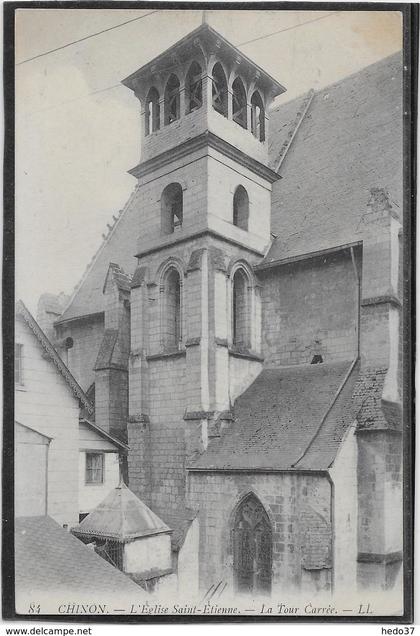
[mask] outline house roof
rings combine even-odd
[[[88,415],[94,416],[94,406],[89,399],[55,349],[53,345],[24,304],[20,299],[16,304],[16,315],[22,318],[35,336],[50,360],[55,366],[64,379],[75,396],[80,402],[84,412]],[[85,417],[80,418],[90,427],[98,433],[122,449],[127,450],[128,446],[90,420]]]
[[[305,94],[270,111],[269,150],[272,168],[276,168],[286,146],[287,150],[280,167],[281,180],[273,184],[271,230],[277,235],[265,260],[266,263],[360,241],[358,226],[361,214],[366,208],[371,187],[384,187],[397,209],[402,209],[402,58],[399,52],[312,95]],[[125,272],[132,274],[136,267],[137,231],[138,211],[134,192],[88,267],[58,323],[84,316],[91,316],[104,311],[103,286],[110,262],[117,262]]]
[[[190,470],[221,470],[250,469],[287,470],[293,469],[326,470],[332,463],[342,438],[352,418],[351,397],[357,373],[354,363],[346,362],[311,364],[263,370],[254,382],[236,401],[234,407],[234,422],[223,430],[220,437],[212,440],[204,454],[190,466]]]
[[[281,181],[273,184],[271,230],[277,236],[265,260],[269,262],[325,249],[333,246],[360,240],[359,225],[361,215],[366,208],[372,188],[382,188],[387,192],[397,212],[402,210],[402,53],[396,53],[314,94],[293,140],[280,166]],[[305,95],[270,111],[270,156],[273,164],[276,168],[282,147],[293,134],[309,96]]]
[[[103,429],[94,422],[91,421],[85,417],[80,417],[79,422],[85,424],[101,436],[118,446],[121,450],[125,451],[129,450],[129,446],[119,439],[110,433],[109,433]]]
[[[170,532],[170,528],[122,482],[117,488],[113,489],[99,505],[76,526],[72,530],[76,535],[104,537],[123,542],[141,537]]]
[[[53,363],[68,385],[75,396],[80,402],[89,414],[93,416],[94,408],[87,396],[61,358],[48,338],[32,315],[20,299],[16,304],[15,312],[17,317],[21,317],[25,322],[35,336],[39,343],[47,354],[49,359]]]
[[[184,543],[187,533],[198,512],[182,506],[174,510],[168,509],[161,511],[161,516],[172,530],[171,539],[171,546],[173,551],[179,551]]]
[[[48,444],[52,441],[52,437],[48,436],[43,433],[32,427],[22,423],[15,420],[15,427],[20,427],[29,433],[32,440],[38,439],[42,444]],[[16,433],[15,432],[15,443],[17,438]]]
[[[109,596],[109,600],[114,601],[113,596],[116,592],[127,595],[131,598],[135,596],[144,597],[143,591],[127,577],[99,556],[48,516],[37,516],[33,517],[20,517],[15,520],[15,582],[17,594],[22,593],[32,594],[33,598],[48,591],[53,598],[57,595],[67,595],[67,602],[74,601],[73,594],[83,595],[89,597],[89,602],[93,603],[100,597]]]

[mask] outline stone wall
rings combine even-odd
[[[350,253],[346,251],[335,255],[290,264],[261,273],[262,287],[263,323],[263,355],[267,366],[288,365],[310,363],[314,355],[321,354],[324,361],[352,360],[357,355],[357,321],[358,285],[356,281]]]
[[[67,351],[68,355],[67,365],[74,376],[84,390],[86,391],[94,381],[95,376],[94,369],[95,363],[102,340],[104,329],[104,319],[103,315],[97,315],[84,318],[82,318],[63,324],[57,327],[57,338],[62,338],[73,337],[73,347]]]
[[[357,546],[358,515],[357,482],[357,445],[354,430],[354,424],[348,431],[343,441],[332,466],[330,473],[334,486],[334,537],[333,541],[334,567],[334,591],[339,595],[348,595],[356,590],[357,580],[357,557],[358,553]]]
[[[280,473],[273,474],[233,473],[211,473],[190,471],[188,501],[191,507],[199,509],[200,540],[200,587],[206,589],[222,580],[228,583],[228,594],[234,590],[231,532],[236,507],[246,494],[253,492],[264,506],[271,523],[273,535],[273,594],[303,588],[312,593],[323,587],[329,588],[331,577],[331,485],[324,476]]]

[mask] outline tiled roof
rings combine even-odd
[[[402,212],[402,62],[401,54],[397,53],[315,94],[305,116],[280,168],[281,180],[273,184],[272,207],[272,232],[277,236],[265,261],[274,261],[349,243],[360,239],[359,228],[360,216],[366,209],[372,188],[382,188],[388,192],[396,210]],[[293,131],[307,95],[279,107],[270,113],[270,153],[274,163],[283,145]]]
[[[382,396],[387,369],[381,369],[371,368],[364,370],[355,386],[353,394],[353,398],[357,412],[358,430],[377,429],[385,429],[389,428],[382,409]]]
[[[15,519],[15,584],[17,593],[32,592],[34,599],[40,593],[49,591],[52,596],[65,592],[68,601],[73,601],[73,593],[91,595],[91,603],[108,593],[112,601],[112,593],[119,592],[132,596],[144,597],[143,591],[126,576],[105,561],[93,551],[47,516],[37,517],[23,517]]]
[[[139,537],[170,532],[170,528],[133,493],[126,485],[122,483],[110,492],[103,501],[72,530],[76,535],[105,537],[123,542]]]
[[[182,547],[188,531],[193,521],[197,515],[197,512],[190,509],[182,507],[174,511],[169,509],[161,511],[161,516],[172,530],[171,540],[172,550],[177,551]]]
[[[281,165],[280,172],[282,179],[273,185],[272,208],[272,231],[278,236],[269,253],[268,260],[277,260],[349,243],[360,239],[357,230],[360,215],[366,208],[371,188],[382,187],[390,193],[390,198],[401,209],[402,170],[402,112],[401,93],[402,63],[400,54],[395,54],[315,94]],[[110,262],[117,262],[127,273],[132,274],[136,266],[135,254],[138,234],[138,211],[133,194],[88,267],[59,322],[104,311],[103,285]],[[308,94],[280,106],[270,113],[269,150],[273,167],[277,164],[282,150],[290,139],[304,111],[308,98]]]
[[[350,362],[313,364],[263,370],[254,382],[236,401],[234,407],[235,421],[223,430],[220,438],[212,439],[205,453],[190,467],[194,469],[327,469],[332,462],[351,417],[343,414],[350,413],[350,400],[357,372],[357,365],[349,376],[338,398],[336,394],[353,367]]]

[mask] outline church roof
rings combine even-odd
[[[82,536],[94,536],[106,538],[122,542],[129,541],[139,537],[171,532],[170,528],[122,482],[118,487],[111,491],[102,502],[73,529],[74,534]]]
[[[361,212],[365,211],[371,187],[384,187],[397,209],[402,207],[402,103],[401,99],[402,75],[402,58],[400,53],[396,53],[310,96],[308,94],[279,106],[270,112],[269,141],[269,153],[272,167],[276,168],[285,146],[289,148],[282,160],[279,170],[282,179],[273,185],[272,204],[272,230],[278,237],[273,243],[265,260],[267,263],[360,240],[358,229]],[[104,312],[103,286],[110,262],[117,262],[129,275],[135,271],[136,263],[137,233],[132,229],[137,227],[138,212],[133,194],[86,270],[59,322]]]
[[[20,517],[15,520],[15,583],[18,600],[20,594],[31,593],[35,599],[44,592],[49,592],[53,597],[66,595],[73,594],[88,596],[91,603],[107,593],[111,601],[116,590],[122,594],[141,597],[144,592],[126,576],[108,563],[48,516],[36,516],[32,517]]]
[[[271,230],[278,237],[273,243],[265,260],[267,263],[354,242],[362,238],[359,232],[360,217],[368,204],[371,188],[382,188],[387,191],[396,211],[402,214],[402,125],[402,53],[396,53],[314,94],[292,142],[278,169],[282,179],[273,184]],[[272,167],[277,169],[281,150],[299,122],[308,100],[308,94],[271,110],[269,138]]]
[[[263,370],[254,382],[234,403],[234,422],[223,430],[220,437],[212,440],[204,454],[190,466],[190,470],[246,470],[251,469],[284,470],[325,470],[332,464],[343,436],[354,416],[351,406],[351,399],[358,372],[357,365],[349,362],[310,364]]]

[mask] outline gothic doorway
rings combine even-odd
[[[264,508],[255,495],[249,493],[240,504],[235,515],[232,533],[233,537],[233,561],[235,585],[237,591],[244,593],[270,593],[272,576],[272,533],[270,521]]]

